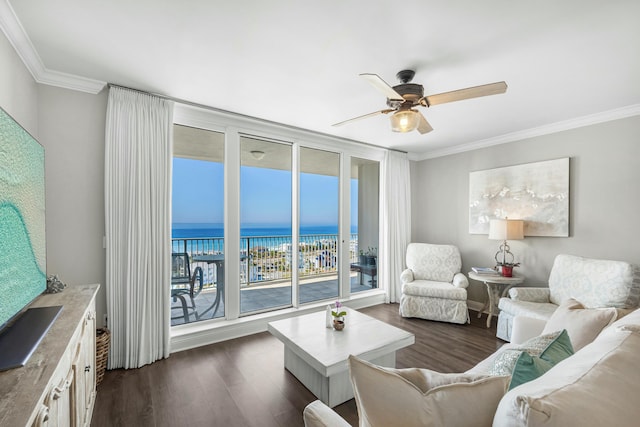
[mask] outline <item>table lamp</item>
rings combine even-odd
[[[506,219],[494,219],[490,221],[489,234],[488,238],[492,240],[502,240],[503,242],[495,256],[496,263],[499,265],[514,264],[515,258],[511,252],[507,240],[520,240],[524,238],[523,228],[524,220],[513,220],[505,218]]]

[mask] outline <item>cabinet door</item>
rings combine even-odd
[[[82,343],[82,339],[76,344],[72,365],[72,370],[75,375],[75,379],[72,384],[71,391],[71,396],[73,400],[73,404],[74,410],[72,414],[72,420],[71,425],[75,427],[84,425],[83,424],[85,408],[84,409],[85,375],[84,369],[85,367]]]
[[[85,376],[84,383],[84,400],[83,402],[85,410],[83,426],[89,426],[91,419],[90,419],[95,397],[96,389],[96,337],[95,312],[92,311],[87,314],[85,321],[85,326],[84,333],[81,340],[83,346],[84,364],[84,372]]]
[[[74,409],[73,400],[71,394],[71,387],[74,377],[74,373],[71,369],[65,378],[63,378],[59,384],[53,386],[46,395],[44,402],[34,423],[34,426],[41,427],[47,426],[58,427],[66,427],[72,425],[72,414]]]
[[[91,310],[86,316],[83,322],[80,338],[74,356],[72,367],[75,374],[75,379],[72,394],[74,401],[75,411],[72,425],[77,426],[88,426],[90,423],[91,410],[95,397],[95,382],[96,378],[95,371],[95,342],[95,313]]]

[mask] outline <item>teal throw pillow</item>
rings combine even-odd
[[[546,348],[539,356],[530,354],[525,351],[522,351],[515,364],[513,369],[511,382],[509,386],[509,390],[522,384],[533,380],[541,376],[562,360],[566,359],[574,353],[572,345],[566,330],[563,330]]]
[[[490,371],[490,375],[500,376],[511,375],[516,364],[517,360],[522,353],[525,352],[533,356],[539,356],[553,342],[558,338],[563,331],[560,330],[534,337],[519,345],[505,350],[500,353],[494,361]]]

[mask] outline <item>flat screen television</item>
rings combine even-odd
[[[36,347],[42,337],[30,338],[34,329],[45,329],[43,336],[57,315],[50,319],[49,325],[42,326],[38,313],[44,311],[36,309],[30,314],[25,308],[46,289],[45,203],[45,157],[44,148],[4,110],[0,108],[0,370],[9,369],[24,364],[35,348],[22,349],[26,341],[36,340]],[[9,367],[2,363],[2,358],[10,358]]]

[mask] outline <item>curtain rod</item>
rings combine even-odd
[[[115,87],[151,95],[178,103],[220,113],[233,115],[252,120],[256,120],[266,124],[281,126],[293,130],[308,132],[321,136],[332,138],[337,138],[364,145],[376,148],[399,152],[405,154],[408,152],[392,148],[384,147],[370,143],[339,137],[324,133],[301,128],[254,117],[221,109],[175,97],[150,92],[113,83],[107,83],[108,88]]]

